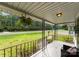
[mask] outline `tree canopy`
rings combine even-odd
[[[28,20],[24,20],[24,23],[22,22],[21,18],[19,18],[18,16],[15,16],[15,15],[8,15],[8,14],[7,15],[3,15],[2,12],[0,12],[0,31],[27,31],[27,30],[41,30],[42,29],[42,22],[39,21],[36,21],[34,19],[33,20],[29,20],[30,18],[28,18]],[[52,26],[50,24],[45,24],[46,25],[46,27],[45,26],[46,30],[49,30],[52,29]],[[30,24],[30,25],[25,24],[25,21],[26,23],[28,22],[28,24]],[[31,21],[31,24],[30,24],[30,21]],[[29,21],[29,22],[28,21]]]

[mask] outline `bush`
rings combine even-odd
[[[47,42],[50,43],[54,40],[52,39],[47,39]]]
[[[59,41],[67,42],[71,43],[73,40],[72,36],[66,35],[59,35],[58,38]]]

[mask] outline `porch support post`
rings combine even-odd
[[[76,34],[77,40],[77,48],[79,48],[79,34]]]
[[[68,23],[68,32],[70,35],[70,31],[71,27]]]
[[[43,50],[46,46],[46,42],[45,35],[45,20],[42,20],[42,48]]]
[[[75,46],[77,47],[77,36],[74,29],[74,26],[72,26],[73,33],[72,37],[73,35],[73,41]]]
[[[54,40],[54,32],[53,23],[52,26],[52,40]]]
[[[78,45],[77,40],[77,36],[74,29],[74,25],[70,25],[68,26],[69,34],[70,35],[73,37],[73,42],[76,48],[77,46],[78,48],[77,43]]]
[[[54,24],[54,40],[57,40],[57,24]]]
[[[79,16],[77,16],[75,20],[75,33],[76,41],[77,43],[76,44],[78,49],[79,47]]]
[[[77,45],[77,48],[79,48],[79,17],[78,17],[75,22],[75,32],[76,40],[77,44],[76,42]]]

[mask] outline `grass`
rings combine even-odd
[[[28,34],[27,33],[23,33],[23,34],[21,33],[22,34],[0,35],[0,49],[6,48],[11,46],[17,45],[17,44],[24,43],[24,42],[35,41],[35,40],[38,40],[42,38],[42,32],[32,32],[32,33],[28,33]],[[27,56],[28,54],[31,54],[33,49],[38,49],[38,47],[36,47],[36,45],[32,45],[32,43],[31,42],[29,47],[30,47],[30,51],[29,52],[28,45],[26,44],[26,48],[27,50],[26,50],[27,51]],[[15,49],[16,47],[14,47],[12,48],[12,53],[14,57],[16,55],[16,50]],[[10,49],[6,49],[6,56],[10,56]],[[0,56],[3,56],[3,51],[0,51]],[[20,50],[20,47],[18,46],[18,51]],[[19,54],[18,55],[20,54],[20,52],[18,52]],[[46,32],[46,35],[47,35],[47,32]],[[22,46],[23,47],[23,46]],[[23,48],[22,49],[23,49]]]
[[[69,35],[58,35],[58,36],[57,40],[65,42],[73,43],[73,37]]]
[[[38,32],[34,33],[30,33],[26,34],[27,33],[22,34],[18,34],[6,35],[0,35],[0,48],[5,48],[13,45],[17,45],[19,43],[27,42],[28,41],[37,40],[41,38],[42,37],[42,33],[40,32],[36,33]]]
[[[38,40],[41,38],[42,38],[42,32],[32,32],[34,33],[30,33],[26,34],[28,33],[19,34],[5,35],[0,35],[0,49],[9,47],[15,45],[25,42],[31,41]],[[65,42],[72,42],[72,36],[66,35],[58,35],[58,36],[57,40]],[[27,50],[25,51],[29,54],[31,54],[33,49],[38,49],[38,46],[36,46],[37,44],[36,45],[32,45],[32,44],[31,42],[30,46],[26,45]],[[14,53],[16,53],[15,48],[17,47],[13,47],[12,49],[13,51],[12,52],[13,56],[17,55]],[[6,56],[10,56],[10,49],[7,49],[6,54]],[[0,51],[0,56],[4,55],[3,54],[3,51]],[[49,42],[48,43],[52,42],[54,40],[51,39],[47,41]],[[20,48],[21,47],[18,47],[18,52]],[[27,48],[30,47],[30,50]],[[46,34],[47,36],[47,31]],[[33,46],[34,46],[34,47],[33,48]],[[19,53],[20,55],[20,52]]]
[[[32,32],[34,33],[30,33],[26,34],[27,33],[22,34],[18,34],[4,35],[0,35],[0,49],[6,48],[12,46],[25,42],[37,40],[41,38],[42,36],[42,32]],[[7,49],[6,54],[7,52],[6,56],[10,56],[10,49]],[[15,57],[15,47],[11,48],[13,49],[13,52],[12,52]],[[4,55],[3,54],[3,51],[0,51],[0,56]],[[32,45],[31,47],[30,45],[31,49],[33,49]],[[18,46],[18,51],[20,49]],[[26,44],[27,47],[25,48],[28,48],[28,46]],[[29,52],[28,51],[28,53],[29,53]]]

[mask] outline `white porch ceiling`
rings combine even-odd
[[[67,22],[71,22],[75,21],[75,17],[76,17],[79,11],[79,3],[77,2],[3,2],[5,3],[0,3],[0,8],[4,8],[2,9],[6,8],[4,9],[9,11],[7,12],[11,12],[15,14],[20,15],[24,13],[28,13],[38,18],[43,19],[44,19],[53,23],[60,23]],[[63,14],[61,17],[57,17],[56,14],[60,12],[64,13]]]

